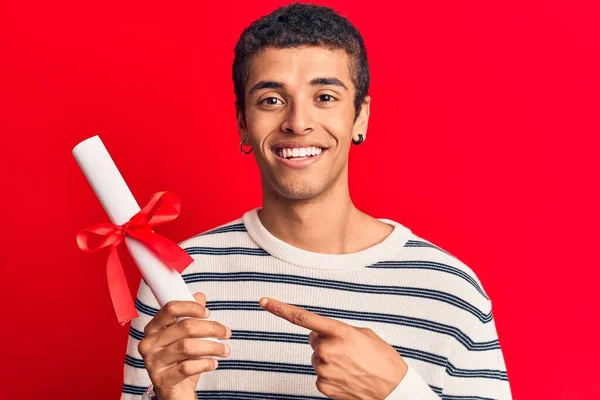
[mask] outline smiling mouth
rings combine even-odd
[[[284,159],[289,160],[299,160],[311,158],[316,157],[322,153],[326,149],[318,147],[307,147],[305,148],[285,148],[273,149],[273,153],[277,156]]]

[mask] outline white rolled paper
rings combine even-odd
[[[139,206],[100,138],[96,135],[81,142],[74,147],[72,153],[95,193],[112,223],[116,225],[123,225],[141,210]],[[178,271],[169,267],[158,257],[142,243],[127,235],[125,241],[126,246],[145,280],[158,302],[161,308],[170,301],[196,301]],[[208,340],[219,341],[214,338],[202,338]]]

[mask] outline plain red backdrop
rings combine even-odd
[[[595,1],[533,1],[509,0],[498,2],[429,0],[397,2],[326,2],[354,21],[366,41],[372,76],[372,111],[367,142],[351,150],[351,192],[357,205],[374,216],[395,219],[457,256],[475,271],[493,301],[495,318],[514,396],[523,399],[590,399],[599,397],[598,304],[598,146],[600,98],[600,6]],[[76,247],[75,234],[81,228],[108,220],[71,154],[73,145],[99,133],[141,205],[157,190],[173,190],[183,199],[181,218],[156,230],[178,241],[240,216],[246,210],[261,204],[259,174],[252,157],[239,154],[231,73],[234,46],[243,28],[281,3],[272,1],[232,2],[30,2],[4,1],[0,7],[0,111],[2,195],[1,264],[1,398],[119,399],[128,327],[118,325],[110,304],[105,275],[106,253],[84,254]],[[125,266],[132,292],[136,292],[141,276],[129,259]]]

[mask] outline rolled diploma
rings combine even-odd
[[[141,210],[139,206],[100,138],[96,135],[81,142],[75,146],[72,152],[81,169],[94,191],[112,223],[118,225],[123,225],[132,217]],[[132,237],[126,236],[125,240],[126,246],[144,278],[158,302],[161,308],[170,301],[196,301],[187,287],[181,275],[175,270],[169,267],[142,243]],[[201,338],[208,340],[219,341],[214,338]],[[209,358],[207,357],[192,357],[196,358]],[[187,317],[176,319],[178,321]]]

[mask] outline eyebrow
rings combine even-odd
[[[337,78],[333,77],[317,77],[309,81],[310,86],[320,86],[331,85],[340,87],[347,91],[348,89],[342,81]],[[255,92],[262,89],[275,89],[282,88],[285,86],[283,82],[278,81],[262,80],[253,85],[248,94],[252,94]]]

